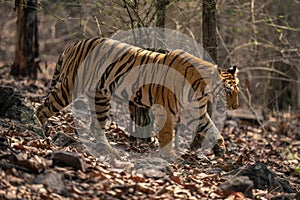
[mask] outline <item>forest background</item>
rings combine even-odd
[[[218,42],[217,65],[226,68],[236,64],[240,70],[241,90],[241,98],[242,106],[251,106],[268,111],[274,112],[294,110],[300,109],[300,68],[300,52],[299,48],[300,42],[300,17],[299,13],[300,7],[300,1],[296,0],[216,0],[217,35]],[[120,0],[102,1],[79,0],[75,1],[67,0],[60,1],[56,0],[40,0],[37,5],[39,47],[42,72],[48,71],[51,75],[53,67],[46,68],[45,66],[52,66],[67,44],[76,40],[99,35],[107,37],[124,30],[141,27],[155,26],[156,9],[154,1],[149,0],[131,1]],[[202,2],[190,0],[168,1],[165,18],[165,28],[176,30],[194,38],[202,45]],[[12,64],[15,56],[16,38],[16,27],[17,13],[13,8],[13,1],[0,1],[0,60],[3,64]]]

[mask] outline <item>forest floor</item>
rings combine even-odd
[[[7,199],[275,199],[300,199],[300,115],[288,113],[286,114],[268,115],[261,126],[257,125],[254,121],[246,121],[239,119],[229,119],[225,124],[223,135],[225,139],[227,150],[224,156],[217,159],[212,153],[208,153],[204,156],[194,152],[185,151],[180,160],[168,162],[158,157],[150,157],[151,153],[159,151],[156,143],[131,142],[125,132],[112,123],[106,132],[111,144],[124,152],[129,156],[120,160],[107,156],[103,158],[97,158],[89,153],[78,136],[71,111],[66,109],[49,120],[46,126],[45,139],[40,137],[21,123],[7,117],[0,117],[0,199]],[[49,83],[49,77],[42,78],[38,81],[24,80],[17,81],[8,75],[9,68],[4,66],[0,68],[0,85],[14,88],[17,94],[25,97],[24,101],[35,109],[43,100],[42,96],[46,94]]]

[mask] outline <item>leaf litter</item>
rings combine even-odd
[[[300,199],[300,160],[299,156],[300,148],[299,115],[293,114],[281,114],[268,116],[265,120],[264,129],[253,123],[241,121],[237,123],[226,123],[223,132],[227,149],[226,154],[221,158],[216,158],[211,154],[200,156],[195,152],[185,151],[180,160],[169,163],[162,159],[149,157],[154,152],[158,151],[157,141],[146,143],[139,141],[132,142],[127,134],[113,122],[106,132],[108,138],[116,148],[124,153],[124,160],[117,160],[113,158],[98,159],[89,153],[76,132],[73,116],[70,110],[66,109],[48,121],[46,128],[45,138],[41,138],[31,130],[9,118],[1,118],[0,123],[0,197],[4,199],[229,199],[277,199],[281,198],[290,199]],[[2,73],[5,79],[0,79],[1,85],[13,87],[17,91],[22,91],[25,101],[35,108],[43,101],[42,97],[47,91],[47,84],[42,81],[21,80],[17,82],[6,73]],[[258,168],[258,163],[268,179],[257,179],[258,183],[267,182],[261,188],[257,187],[245,170]],[[275,179],[280,180],[278,184],[273,184]]]

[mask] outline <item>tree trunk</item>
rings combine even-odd
[[[25,77],[29,77],[33,79],[37,79],[37,70],[39,67],[39,51],[38,38],[37,17],[36,8],[37,4],[36,0],[20,0],[16,1],[17,13],[18,18],[17,19],[17,35],[16,42],[15,59],[14,63],[11,68],[11,75],[18,77],[20,76]]]
[[[216,18],[215,14],[216,10],[216,1],[214,0],[203,0],[202,15],[202,20],[203,40],[203,47],[209,54],[215,63],[217,63],[217,45],[216,26]]]
[[[213,60],[216,64],[217,62],[217,48],[216,27],[216,18],[215,14],[216,10],[216,1],[214,0],[203,0],[202,5],[202,21],[203,41],[203,47],[207,52]],[[214,107],[209,101],[208,103],[207,110],[209,114],[214,122],[217,121],[213,118],[215,117],[213,113],[215,108]],[[205,58],[206,56],[205,51],[203,57]],[[218,124],[217,127],[219,128]]]
[[[157,16],[156,21],[156,27],[159,27],[164,28],[165,24],[165,17],[166,11],[166,7],[169,3],[169,0],[156,0],[156,4],[155,4],[157,12],[156,15]]]
[[[169,0],[156,0],[155,4],[156,8],[156,27],[165,28],[165,23],[166,7],[169,3]],[[165,36],[164,35],[164,31],[160,29],[159,31],[160,35],[157,39],[156,47],[160,48],[161,49],[165,49],[165,44],[164,40]]]

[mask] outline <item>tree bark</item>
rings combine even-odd
[[[216,0],[203,0],[202,5],[202,21],[203,41],[203,47],[207,52],[210,56],[212,60],[213,59],[214,63],[217,63],[217,48],[216,27],[216,18],[215,14],[216,10]],[[210,102],[208,102],[207,110],[210,116],[212,117],[213,121],[215,121],[214,119],[213,112],[212,114],[214,108]],[[206,55],[205,51],[203,56],[205,59]]]
[[[15,59],[13,64],[11,68],[11,75],[18,77],[20,76],[25,77],[29,77],[33,79],[37,79],[37,70],[39,67],[39,51],[38,38],[37,15],[36,11],[37,1],[35,0],[20,0],[16,1],[17,13],[18,18],[17,19],[17,35],[16,42]]]
[[[216,26],[216,15],[215,17],[216,9],[216,1],[214,0],[203,0],[202,15],[202,20],[203,40],[203,47],[209,54],[215,63],[217,63],[217,45]]]
[[[156,0],[155,4],[156,8],[156,27],[165,28],[165,22],[166,8],[169,3],[169,0]],[[160,35],[157,39],[156,47],[159,47],[161,49],[165,49],[165,38],[164,31],[160,29],[158,32],[160,33]]]

